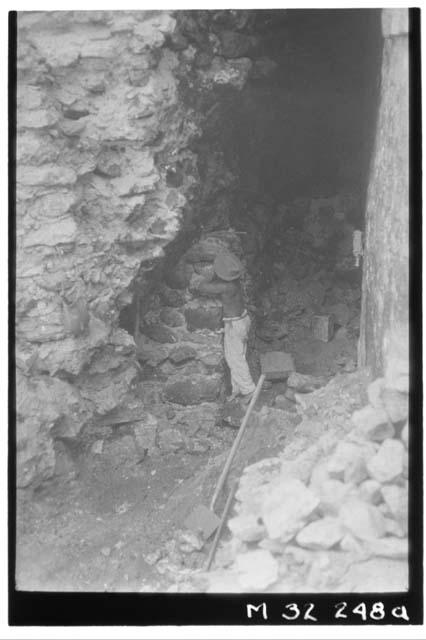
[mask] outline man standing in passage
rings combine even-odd
[[[215,277],[211,282],[200,276],[192,276],[190,286],[191,290],[201,295],[212,296],[220,296],[223,307],[224,333],[224,354],[231,373],[232,394],[229,400],[234,400],[239,394],[248,402],[255,388],[246,359],[247,343],[251,321],[245,306],[240,278],[243,272],[243,265],[232,253],[222,253],[217,256],[213,266]]]

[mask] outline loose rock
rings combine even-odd
[[[392,439],[388,439],[384,441],[376,455],[371,458],[367,463],[367,468],[371,477],[379,482],[389,482],[398,477],[403,472],[404,464],[404,445],[398,440]]]
[[[335,451],[328,463],[327,468],[330,475],[339,478],[343,478],[346,483],[350,482],[358,484],[368,477],[366,462],[375,452],[374,448],[366,443],[366,447],[350,442],[343,441],[338,443]]]
[[[382,394],[384,409],[393,423],[401,422],[406,420],[408,416],[408,394],[399,392],[399,391],[391,389],[385,389]]]
[[[265,527],[259,523],[259,519],[253,514],[242,514],[228,520],[228,526],[235,537],[245,542],[254,542],[260,540],[265,535]]]
[[[304,524],[306,519],[314,510],[319,505],[319,500],[312,491],[306,488],[304,484],[299,480],[295,479],[284,479],[281,481],[275,481],[270,488],[264,502],[262,513],[262,517],[270,538],[290,539]]]
[[[384,485],[381,490],[383,497],[391,512],[397,521],[403,528],[403,530],[407,531],[408,525],[408,493],[407,488],[400,487],[395,485]]]
[[[297,534],[296,540],[298,544],[309,549],[328,549],[332,547],[342,539],[344,532],[341,524],[338,518],[326,517],[309,524]]]
[[[380,503],[382,499],[381,484],[375,480],[371,479],[367,479],[359,485],[359,494],[365,501],[370,503],[376,505]]]
[[[383,408],[377,408],[367,405],[367,406],[353,413],[351,420],[361,434],[367,439],[380,442],[388,438],[394,437],[394,427],[389,421],[388,415]]]
[[[273,557],[271,553],[265,550],[255,550],[237,556],[235,564],[239,574],[239,582],[243,588],[252,589],[264,589],[277,580],[278,576],[278,563]]]
[[[351,499],[343,505],[340,510],[339,515],[343,525],[356,537],[362,539],[380,538],[385,535],[386,529],[384,519],[378,508],[370,504],[365,503],[358,499]]]
[[[298,392],[303,393],[308,393],[313,391],[327,384],[327,379],[324,377],[317,377],[309,375],[306,375],[294,372],[295,373],[291,373],[287,380],[287,386],[293,389]]]

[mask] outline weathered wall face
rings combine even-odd
[[[404,373],[407,384],[408,362],[408,215],[409,197],[408,98],[409,94],[408,77],[408,10],[389,9],[382,12],[382,28],[384,37],[380,103],[375,147],[371,168],[366,215],[361,333],[359,349],[359,364],[370,366],[376,374],[385,374],[396,379]]]
[[[36,484],[56,473],[55,436],[73,438],[95,417],[103,416],[118,408],[130,406],[143,416],[144,404],[135,391],[138,373],[133,336],[119,327],[119,311],[131,301],[135,276],[139,276],[143,292],[144,275],[163,260],[164,248],[174,239],[187,218],[197,219],[197,200],[209,196],[207,184],[218,183],[227,170],[220,156],[206,165],[215,178],[204,180],[200,191],[196,154],[189,146],[201,133],[202,114],[181,94],[180,79],[186,77],[188,93],[208,92],[225,84],[240,90],[247,78],[252,62],[242,56],[248,41],[234,32],[222,41],[189,17],[181,30],[176,28],[177,19],[168,11],[66,11],[21,13],[18,18],[17,207],[17,267],[16,320],[18,487]],[[233,42],[244,46],[236,51]]]

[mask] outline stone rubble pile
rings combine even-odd
[[[295,437],[280,456],[262,460],[245,468],[238,487],[234,512],[227,523],[232,536],[218,550],[213,571],[207,575],[207,591],[294,591],[364,591],[372,581],[371,570],[375,571],[376,587],[371,590],[402,590],[407,588],[408,554],[408,379],[397,390],[389,379],[379,378],[370,383],[367,388],[361,372],[336,376],[327,386],[303,396],[305,404],[297,408],[303,418],[295,431]]]

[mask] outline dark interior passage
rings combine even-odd
[[[355,10],[311,11],[296,10],[288,12],[285,22],[276,21],[273,16],[261,26],[259,52],[276,62],[275,70],[266,78],[247,83],[238,97],[237,104],[227,112],[229,123],[226,138],[230,155],[238,154],[243,186],[250,189],[254,188],[279,200],[286,200],[299,196],[328,196],[345,189],[365,189],[374,132],[380,76],[381,48],[379,12]]]

